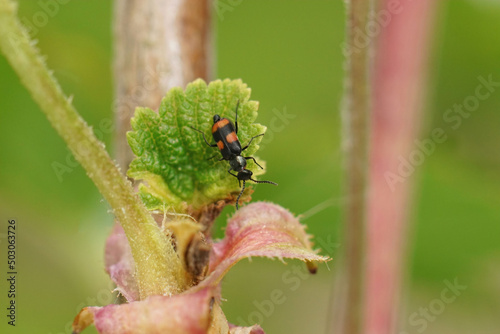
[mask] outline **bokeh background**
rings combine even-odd
[[[259,122],[270,126],[262,150],[258,155],[268,163],[267,179],[280,183],[278,188],[262,185],[256,188],[254,200],[267,200],[278,203],[297,214],[303,214],[309,232],[316,236],[316,244],[335,259],[313,276],[303,275],[303,265],[290,260],[287,265],[266,259],[245,260],[232,269],[223,284],[224,309],[230,322],[242,324],[259,322],[268,333],[323,333],[326,326],[334,271],[341,241],[339,237],[341,190],[340,111],[343,75],[343,58],[340,47],[344,39],[345,9],[342,1],[222,1],[226,10],[213,11],[216,42],[216,78],[242,78],[252,89],[252,98],[260,101]],[[439,2],[436,26],[432,31],[433,41],[427,104],[421,137],[426,138],[434,127],[443,127],[450,139],[438,146],[418,169],[407,266],[406,290],[401,325],[402,333],[498,333],[500,305],[500,89],[496,90],[454,131],[443,121],[444,112],[474,93],[480,75],[500,82],[500,2],[485,0],[451,0]],[[7,326],[2,310],[1,333],[70,333],[69,325],[82,306],[104,305],[115,301],[103,265],[103,245],[113,223],[107,205],[33,101],[5,60],[0,55],[0,229],[1,309],[5,310],[7,300],[5,290],[7,218],[16,218],[18,227],[18,309],[16,329]],[[106,122],[112,119],[111,42],[112,6],[109,1],[74,1],[63,4],[43,22],[40,12],[47,12],[42,1],[20,1],[20,16],[32,29],[31,33],[66,93],[73,96],[76,108],[112,151],[112,129]],[[444,281],[456,279],[467,288],[422,328],[411,322],[411,314],[429,307],[446,286]],[[286,298],[284,303],[262,310],[274,290],[280,290]],[[218,221],[220,238],[226,218],[235,208],[227,208]],[[65,168],[57,173],[54,167]]]

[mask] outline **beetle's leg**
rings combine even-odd
[[[255,162],[254,163],[262,169],[264,168],[259,164],[257,162],[254,157],[244,157],[246,160],[251,159]]]
[[[249,142],[246,146],[242,148],[242,151],[246,150],[249,146],[253,140],[254,138],[265,135],[263,134],[259,134],[259,135],[252,137]]]
[[[239,185],[240,187],[241,185],[241,180],[238,178],[239,177],[231,172],[232,170],[232,168],[229,168],[228,171],[228,173],[232,175],[238,179]]]
[[[196,131],[200,132],[203,136],[203,138],[207,145],[211,147],[217,147],[217,144],[210,144],[207,140],[205,136],[204,132],[203,132],[200,130],[190,126],[190,128],[191,128]]]
[[[228,171],[228,173],[232,175],[237,178],[239,177],[237,175],[232,173],[231,170],[232,172],[232,168],[229,168]]]

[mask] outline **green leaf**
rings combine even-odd
[[[238,180],[227,172],[229,165],[226,161],[217,161],[222,157],[217,148],[209,147],[205,142],[202,135],[190,127],[203,131],[208,141],[213,144],[211,131],[213,115],[218,114],[234,122],[236,104],[240,101],[238,111],[238,136],[242,146],[246,145],[252,137],[265,132],[267,127],[254,123],[257,116],[258,102],[249,100],[251,91],[241,80],[219,80],[206,84],[203,80],[199,79],[187,85],[185,92],[180,88],[172,88],[163,100],[157,113],[147,108],[137,108],[134,117],[131,122],[133,130],[127,133],[128,141],[136,157],[129,166],[128,176],[145,181],[140,185],[140,195],[149,210],[164,210],[172,208],[179,212],[186,212],[222,200],[230,200],[240,192]],[[245,151],[245,156],[253,156],[262,137],[253,139],[251,146]],[[264,172],[252,161],[248,160],[248,168],[258,175]],[[259,163],[265,167],[264,162],[258,159]]]

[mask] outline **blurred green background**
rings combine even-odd
[[[409,323],[409,316],[439,297],[445,281],[457,279],[468,288],[427,326],[424,333],[497,333],[500,328],[500,190],[500,91],[496,91],[456,130],[451,130],[442,117],[446,110],[474,93],[478,76],[500,78],[500,3],[493,1],[440,1],[435,28],[428,101],[422,133],[424,139],[434,127],[445,127],[449,139],[427,158],[417,174],[411,253],[408,263],[408,279],[402,327],[408,333],[416,333],[419,328]],[[340,102],[342,94],[343,62],[340,45],[344,38],[344,5],[342,1],[223,1],[229,9],[215,14],[217,78],[242,78],[252,89],[252,99],[260,101],[259,123],[270,125],[263,150],[257,154],[268,162],[267,179],[279,182],[279,187],[258,186],[253,199],[275,201],[298,215],[304,213],[308,231],[316,236],[316,243],[334,258],[338,254],[341,194],[340,137]],[[112,224],[109,208],[81,167],[75,165],[69,152],[2,56],[0,62],[0,159],[1,273],[6,272],[4,257],[7,218],[16,218],[18,227],[18,316],[15,330],[8,326],[2,311],[1,333],[70,333],[69,325],[82,306],[104,305],[114,301],[110,293],[111,286],[103,268],[103,245]],[[21,1],[19,16],[33,27],[32,34],[66,93],[74,96],[75,107],[111,148],[111,130],[100,123],[112,118],[111,43],[112,5],[107,1],[68,1],[44,22],[40,16],[45,1]],[[323,265],[316,276],[303,276],[293,271],[302,267],[299,263],[254,259],[242,262],[232,269],[223,284],[224,309],[230,321],[241,324],[259,321],[267,333],[322,333],[327,323],[332,272]],[[259,311],[259,305],[277,289],[284,293],[287,301],[268,313]],[[54,163],[69,166],[69,170],[58,177],[54,170]],[[1,310],[6,308],[5,281],[1,278]],[[227,208],[217,223],[221,228],[233,208]],[[325,209],[309,211],[322,203]],[[335,259],[329,265],[331,269],[336,267]]]

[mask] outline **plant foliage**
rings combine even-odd
[[[238,115],[239,132],[238,137],[243,146],[247,144],[251,137],[265,132],[266,126],[253,123],[257,117],[258,101],[249,101],[251,90],[240,80],[219,80],[206,84],[203,80],[199,79],[187,85],[185,92],[180,88],[171,89],[162,101],[158,112],[145,108],[137,108],[132,123],[133,130],[127,134],[128,141],[136,157],[132,162],[128,171],[130,177],[145,181],[140,187],[140,196],[150,210],[160,210],[174,208],[177,212],[186,211],[188,204],[195,209],[222,199],[227,199],[229,194],[239,192],[238,180],[227,172],[229,165],[224,161],[218,161],[222,157],[217,148],[209,147],[205,142],[201,134],[190,127],[194,127],[204,132],[208,142],[213,143],[211,130],[215,113],[234,121],[236,106],[239,100]],[[244,154],[250,156],[254,154],[262,137],[257,137]],[[250,159],[248,167],[257,175],[263,173]]]

